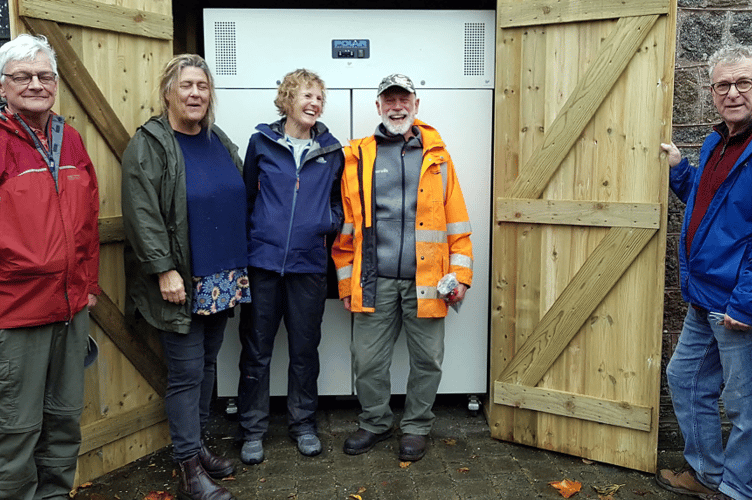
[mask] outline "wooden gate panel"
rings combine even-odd
[[[660,367],[660,346],[667,181],[659,147],[662,138],[670,137],[670,119],[675,5],[667,1],[620,7],[617,2],[507,2],[499,3],[498,18],[501,29],[497,41],[496,161],[495,182],[497,227],[494,233],[494,311],[492,316],[490,425],[495,437],[643,470],[655,468]],[[557,21],[542,19],[537,6],[558,10]]]

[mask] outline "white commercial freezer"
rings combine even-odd
[[[386,74],[403,73],[413,80],[420,103],[418,118],[438,129],[454,162],[469,211],[473,232],[474,280],[459,313],[450,310],[446,323],[446,349],[440,393],[478,394],[487,392],[492,151],[492,117],[494,73],[495,22],[494,11],[337,10],[252,9],[204,9],[205,54],[216,81],[218,104],[215,121],[239,146],[242,157],[257,123],[276,121],[279,117],[273,103],[277,86],[285,74],[300,67],[316,71],[327,85],[327,101],[321,120],[344,145],[350,139],[371,135],[380,121],[375,105],[377,85]],[[354,393],[350,356],[351,318],[337,299],[328,299],[322,328],[320,389],[320,395],[350,395]],[[218,396],[231,398],[237,394],[239,349],[237,317],[229,322],[218,363]],[[284,324],[277,335],[271,369],[271,395],[287,394],[287,343]],[[396,347],[392,370],[392,393],[405,394],[408,367],[406,343],[401,335]]]

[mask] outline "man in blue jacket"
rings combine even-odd
[[[683,298],[690,304],[679,340],[667,369],[667,376],[675,412],[685,440],[684,456],[688,466],[681,471],[661,470],[655,477],[661,486],[678,493],[715,500],[752,500],[752,330],[752,210],[752,94],[752,47],[723,47],[709,59],[710,89],[713,101],[722,119],[705,141],[701,149],[699,168],[692,168],[673,143],[661,145],[669,157],[671,187],[686,205],[679,250]],[[725,449],[722,440],[718,400],[722,399],[732,427]]]

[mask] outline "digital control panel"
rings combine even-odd
[[[332,58],[337,59],[366,59],[370,57],[370,40],[366,39],[336,39],[332,41]]]

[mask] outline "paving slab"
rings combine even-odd
[[[344,455],[342,447],[347,435],[357,429],[358,404],[354,398],[321,398],[319,414],[319,432],[324,451],[316,457],[305,457],[298,453],[295,442],[287,436],[284,402],[281,398],[273,398],[269,437],[264,441],[265,461],[251,467],[239,461],[240,447],[235,441],[237,423],[217,409],[211,419],[208,444],[217,454],[237,459],[237,471],[234,477],[221,483],[240,500],[414,500],[559,499],[563,497],[548,483],[565,479],[581,481],[582,489],[573,499],[600,499],[593,486],[622,485],[612,500],[682,500],[691,498],[665,491],[655,484],[652,475],[607,464],[594,463],[579,458],[492,439],[482,412],[473,414],[466,410],[466,396],[439,396],[434,411],[437,419],[428,441],[427,455],[417,463],[403,464],[398,459],[399,433],[374,447],[370,452],[356,456]],[[94,480],[90,487],[77,489],[74,500],[143,500],[150,492],[163,491],[175,496],[177,468],[171,458],[172,448],[168,447]],[[674,451],[659,452],[658,467],[676,467],[682,464],[681,453]],[[393,406],[397,423],[400,416],[401,398],[395,398]]]

